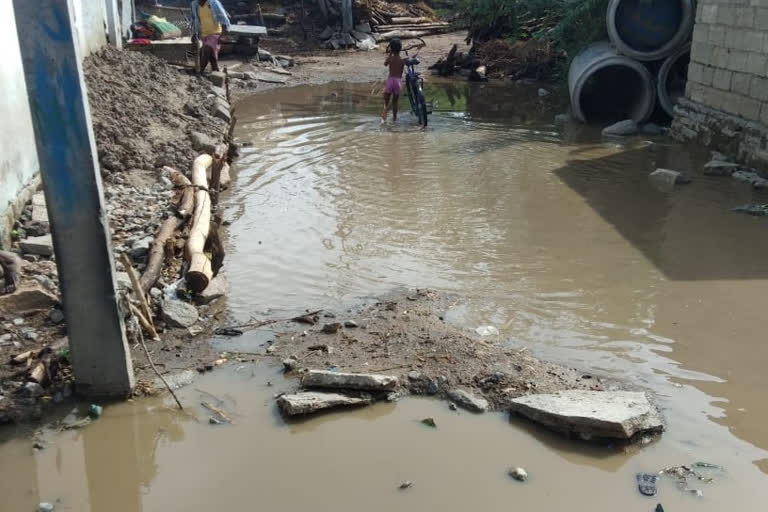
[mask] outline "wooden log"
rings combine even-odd
[[[165,260],[165,249],[166,243],[181,226],[184,222],[184,220],[175,216],[171,216],[162,223],[157,235],[151,246],[147,266],[139,281],[140,288],[144,294],[148,293],[151,288],[157,281],[161,275],[163,264]]]
[[[262,11],[261,16],[265,22],[282,23],[286,23],[286,15],[282,14],[274,13],[263,13]]]
[[[225,163],[223,167],[222,166],[220,181],[221,189],[224,190],[228,188],[231,182],[230,164]]]
[[[392,17],[391,22],[394,24],[413,24],[432,23],[434,20],[424,17]]]
[[[438,24],[422,25],[381,25],[377,26],[377,31],[382,32],[387,32],[393,30],[451,30],[451,25],[444,23],[436,23]]]
[[[170,173],[170,178],[173,184],[178,188],[183,188],[182,195],[177,208],[177,215],[183,219],[188,219],[191,215],[194,209],[194,189],[189,179],[184,174],[177,170],[171,169]]]
[[[211,219],[211,198],[208,190],[207,171],[214,161],[210,155],[204,154],[197,157],[193,163],[192,178],[192,184],[196,187],[195,198],[195,208],[193,216],[192,225],[186,247],[186,256],[189,263],[189,267],[185,277],[189,289],[198,293],[204,290],[208,285],[213,276],[211,262],[204,252],[205,244],[209,234]]]
[[[402,39],[400,40],[419,38],[432,33],[428,31],[416,31],[396,30],[388,32],[379,34],[377,38],[380,41],[388,41],[392,39]]]
[[[218,202],[218,198],[221,186],[220,182],[222,169],[226,162],[225,158],[227,149],[225,146],[220,144],[216,146],[213,157],[213,162],[211,168],[211,177],[209,189],[211,195],[212,205],[215,206]]]

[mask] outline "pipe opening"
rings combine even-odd
[[[690,53],[685,53],[674,61],[664,82],[665,91],[671,106],[675,105],[679,99],[685,96],[685,92],[687,80],[688,69],[690,61]]]
[[[622,0],[616,9],[615,22],[616,31],[626,45],[639,52],[651,52],[661,49],[675,38],[684,22],[684,9],[681,1],[659,0]]]
[[[653,100],[648,98],[648,87],[645,78],[633,68],[622,65],[610,65],[594,71],[585,81],[580,94],[579,99],[581,110],[586,121],[600,123],[615,122],[626,119],[641,120],[645,118],[648,102]]]

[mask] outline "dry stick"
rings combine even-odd
[[[140,285],[139,279],[131,262],[127,255],[123,252],[121,259],[131,281],[134,295],[136,296],[140,304],[140,310],[143,314],[150,325],[151,329],[148,331],[154,340],[160,340],[159,336],[152,322],[152,315],[144,293]]]
[[[145,343],[143,333],[139,330],[139,340],[142,347],[149,363],[154,372],[157,376],[164,384],[176,402],[180,410],[183,410],[183,407],[177,396],[169,384],[157,368],[154,362],[151,357],[148,349]]]
[[[165,246],[166,242],[185,221],[172,215],[164,221],[160,228],[156,237],[151,246],[146,269],[139,281],[140,289],[144,295],[149,291],[152,286],[156,283],[160,276],[165,258]]]
[[[140,323],[144,328],[147,332],[152,333],[153,331],[153,327],[140,311],[136,307],[136,306],[128,302],[131,312],[135,316],[136,316]]]
[[[233,422],[231,418],[222,410],[212,405],[207,402],[203,401],[201,405],[206,408],[213,412],[226,422],[232,424]]]
[[[254,322],[246,324],[225,327],[231,329],[244,329],[257,328],[265,326],[283,322],[296,321],[300,319],[313,316],[323,311],[324,310],[318,310],[290,318],[284,319],[274,319]]]

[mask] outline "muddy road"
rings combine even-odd
[[[768,203],[764,194],[737,182],[699,173],[709,156],[663,139],[601,140],[597,129],[551,124],[559,106],[539,99],[534,87],[431,83],[426,94],[434,109],[429,131],[418,131],[407,115],[397,124],[380,125],[376,82],[348,83],[274,89],[238,103],[238,140],[245,143],[232,193],[226,198],[226,220],[231,221],[226,272],[232,288],[228,301],[231,322],[290,315],[320,307],[341,314],[366,301],[398,289],[430,288],[464,297],[445,312],[444,321],[470,332],[480,326],[495,326],[505,346],[611,378],[626,379],[655,391],[670,427],[658,442],[632,450],[572,443],[498,412],[478,416],[450,411],[445,402],[415,398],[288,423],[275,410],[274,395],[296,388],[275,363],[262,358],[234,363],[180,391],[187,413],[175,412],[169,399],[146,400],[108,407],[103,417],[84,430],[11,439],[0,446],[0,489],[10,510],[32,510],[39,501],[57,501],[63,510],[169,510],[334,508],[340,510],[438,509],[455,512],[481,503],[541,510],[649,512],[660,502],[667,511],[764,510],[768,453],[763,369],[768,353],[760,327],[768,268],[764,219],[738,215],[729,209],[750,202]],[[718,464],[713,483],[689,482],[702,496],[680,489],[673,480],[662,477],[656,499],[638,494],[634,474],[697,461]],[[259,352],[286,333],[279,327],[211,341],[218,351]],[[655,189],[646,176],[659,166],[687,172],[694,183],[667,193]],[[201,401],[213,401],[232,415],[234,425],[210,425]],[[510,466],[524,466],[532,477],[523,485],[505,474]],[[433,416],[438,429],[428,429],[419,421]],[[404,480],[414,482],[406,491],[397,488]]]

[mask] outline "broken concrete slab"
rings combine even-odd
[[[391,391],[397,388],[398,384],[398,378],[394,376],[370,374],[364,374],[342,373],[318,370],[311,370],[304,375],[302,382],[302,386],[310,388],[328,388],[373,391]]]
[[[324,41],[331,38],[335,32],[335,31],[332,27],[326,26],[324,30],[320,33],[319,38],[319,39]]]
[[[180,300],[173,299],[164,301],[162,305],[163,319],[169,326],[179,328],[186,328],[190,327],[196,323],[198,319],[198,311],[194,306]]]
[[[184,370],[180,372],[170,374],[164,376],[169,388],[175,391],[193,383],[196,377],[196,372],[193,370]],[[153,382],[153,387],[162,392],[167,389],[164,382],[160,378],[156,378]]]
[[[448,393],[449,398],[458,406],[470,411],[480,413],[485,412],[489,407],[488,401],[483,398],[474,395],[464,390],[456,389]]]
[[[298,393],[279,396],[277,403],[281,410],[286,414],[292,416],[309,414],[320,411],[340,407],[347,407],[368,405],[373,402],[372,398],[368,396],[354,397],[338,393],[320,392],[302,392]]]
[[[208,76],[209,80],[213,83],[214,86],[223,87],[225,84],[226,76],[222,71],[216,71],[209,74]]]
[[[54,254],[52,236],[50,234],[36,237],[29,237],[19,242],[19,246],[24,253],[48,257]]]
[[[35,281],[34,283],[23,283],[13,293],[0,296],[0,313],[14,313],[16,314],[31,311],[48,310],[60,303],[57,296],[46,289]]]
[[[49,222],[46,201],[43,192],[38,192],[33,196],[32,201],[32,221],[37,222],[44,225],[48,225]]]
[[[525,396],[512,400],[511,411],[526,417],[555,431],[569,436],[576,435],[584,440],[597,439],[607,439],[630,440],[638,433],[658,433],[663,431],[664,423],[660,413],[643,392],[570,390],[551,394],[541,394]]]
[[[677,184],[688,184],[692,181],[688,177],[677,171],[668,169],[658,168],[648,176],[653,184],[663,191],[670,191]]]
[[[220,98],[216,98],[216,100],[213,105],[212,112],[213,116],[223,120],[228,123],[231,122],[231,116],[230,105],[224,100]]]
[[[193,149],[197,151],[204,152],[209,154],[213,154],[215,150],[216,144],[213,139],[206,135],[198,132],[190,132],[190,141],[191,139]]]
[[[366,22],[363,22],[358,24],[354,27],[355,32],[356,31],[370,34],[372,33],[372,29],[370,23]]]
[[[705,164],[703,173],[706,175],[715,176],[727,176],[731,175],[740,168],[739,164],[718,159],[714,159]]]

